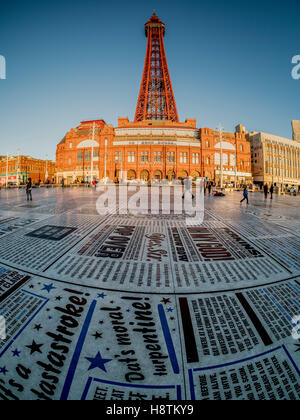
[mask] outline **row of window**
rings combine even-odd
[[[77,162],[83,162],[83,160],[87,162],[91,161],[91,154],[90,150],[85,152],[77,152]],[[166,158],[168,163],[176,163],[176,156],[175,152],[167,152]],[[150,160],[150,152],[141,152],[140,158],[142,163],[148,163]],[[162,152],[154,152],[153,159],[155,163],[161,163],[163,158]],[[132,163],[136,162],[136,152],[128,152],[127,157],[128,163]],[[192,153],[192,164],[200,164],[200,153]],[[180,153],[180,163],[188,163],[188,153]],[[122,162],[122,152],[115,152],[115,162],[117,163]],[[99,151],[94,151],[94,158],[99,158]],[[69,164],[71,164],[71,159],[69,159]]]
[[[91,170],[91,166],[90,165],[88,166],[83,166],[85,167],[80,166],[76,166],[76,170],[79,171],[80,171],[84,170],[89,171]],[[99,165],[93,165],[93,170],[95,171],[99,170]]]
[[[273,147],[268,145],[266,147],[267,152],[271,154],[276,154],[276,153],[281,155],[282,154],[294,154],[298,155],[299,153],[299,149],[295,147],[295,148],[291,146],[279,145]],[[290,148],[291,147],[293,148]]]
[[[298,178],[299,176],[299,167],[298,170],[296,166],[293,167],[289,161],[285,159],[285,161],[274,166],[268,161],[265,161],[265,170],[266,174],[271,175],[288,177],[289,178]]]
[[[210,141],[206,141],[205,146],[206,144],[206,148],[211,148],[211,143]],[[242,145],[241,144],[239,148],[240,152],[244,152],[244,146]],[[215,142],[218,143],[220,142],[220,139],[215,139]],[[224,143],[224,138],[223,141]]]
[[[236,163],[236,158],[234,154],[229,155],[224,153],[222,158],[222,162],[225,166],[229,164],[234,167]],[[77,162],[83,162],[83,158],[85,162],[91,161],[91,154],[90,150],[85,152],[78,152],[77,157]],[[179,158],[181,164],[189,164],[189,154],[186,152],[181,152]],[[140,157],[140,161],[143,163],[150,163],[150,152],[141,152]],[[167,152],[166,161],[169,163],[176,163],[176,152]],[[154,152],[153,157],[154,163],[161,163],[163,159],[163,155],[162,152]],[[136,152],[128,152],[127,157],[128,163],[136,163]],[[200,164],[200,153],[192,153],[192,164]],[[115,152],[115,163],[121,163],[123,158],[122,156],[122,152]],[[221,161],[221,153],[215,153],[215,163],[220,165]],[[206,160],[206,164],[209,165],[211,164],[211,158],[207,156]],[[99,158],[99,151],[94,151],[94,158]],[[69,165],[73,162],[69,159]],[[250,159],[248,163],[250,165]],[[242,161],[242,166],[244,163]]]
[[[27,165],[29,166],[20,165],[19,170],[21,172],[41,172],[45,171],[46,167],[46,164],[45,166],[41,166]],[[8,165],[8,172],[17,172],[18,170],[18,165]],[[2,173],[5,173],[6,171],[6,165],[1,168]]]
[[[90,161],[91,161],[91,151],[86,151],[84,152],[77,152],[77,162],[83,162],[83,160],[87,162]],[[93,155],[94,158],[99,158],[99,150],[94,150]]]
[[[168,163],[175,163],[176,161],[176,156],[175,152],[167,152],[167,154],[166,159]],[[163,156],[162,152],[154,152],[153,159],[155,163],[161,163],[163,158]],[[150,153],[148,152],[141,152],[141,162],[144,163],[148,163],[150,159]],[[134,152],[128,152],[128,162],[133,164],[136,160],[136,153]],[[199,164],[200,162],[200,154],[195,152],[192,156],[192,163],[195,164]],[[180,153],[180,163],[188,163],[188,153]],[[115,155],[115,162],[121,162],[122,160],[122,153],[120,152],[116,152]]]
[[[300,168],[300,160],[298,159],[294,156],[284,155],[286,156],[272,156],[270,155],[266,157],[266,162],[267,162],[271,165],[284,165],[288,167]]]

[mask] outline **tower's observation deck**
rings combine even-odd
[[[154,11],[153,15],[145,25],[145,33],[147,38],[148,36],[148,31],[154,28],[162,28],[163,30],[163,36],[165,36],[165,25],[158,17]]]

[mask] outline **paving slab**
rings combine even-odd
[[[59,400],[264,400],[298,400],[300,396],[300,197],[278,196],[266,201],[261,193],[250,194],[250,206],[240,205],[240,193],[232,192],[222,198],[206,197],[204,222],[196,226],[187,225],[184,215],[175,214],[171,207],[171,214],[99,215],[95,206],[100,193],[92,189],[37,189],[33,191],[34,203],[26,203],[23,191],[0,191],[0,318],[0,399],[23,400],[48,399]]]

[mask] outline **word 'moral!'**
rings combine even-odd
[[[5,80],[6,78],[6,60],[4,56],[0,55],[0,78],[1,80]]]
[[[300,78],[300,55],[297,55],[292,58],[292,64],[296,64],[296,65],[292,70],[292,78],[295,80],[299,80]]]

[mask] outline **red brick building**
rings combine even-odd
[[[252,183],[251,156],[251,145],[246,137],[247,131],[242,125],[236,126],[235,133],[229,132],[222,132],[222,142],[221,144],[219,131],[206,128],[200,128],[201,150],[201,161],[202,165],[201,172],[202,176],[215,181],[216,185],[221,185],[221,172],[223,173],[223,184],[239,185]],[[221,171],[221,164],[224,170]]]
[[[94,161],[93,179],[100,180],[105,177],[105,155],[106,157],[106,176],[113,180],[119,180],[121,171],[127,171],[127,179],[141,179],[145,180],[158,179],[172,179],[189,176],[194,178],[205,177],[220,184],[221,172],[221,160],[223,163],[223,184],[243,184],[252,182],[251,167],[251,150],[250,143],[246,138],[246,132],[242,126],[237,127],[235,133],[223,132],[221,148],[220,135],[218,131],[207,128],[196,129],[196,120],[188,120],[184,123],[171,123],[167,121],[147,121],[135,123],[131,123],[126,119],[120,119],[117,129],[105,124],[103,120],[96,121],[95,140],[97,144],[93,151]],[[68,184],[76,182],[91,181],[91,165],[92,147],[83,147],[91,139],[93,122],[81,122],[77,128],[69,131],[57,148],[57,181],[61,182],[63,178]]]
[[[219,132],[208,128],[197,128],[196,119],[188,119],[184,122],[179,122],[177,109],[166,59],[164,44],[165,24],[154,14],[144,27],[148,42],[144,69],[134,122],[130,122],[127,118],[119,118],[117,128],[107,124],[102,120],[82,122],[79,126],[69,131],[57,147],[57,182],[64,180],[68,183],[91,181],[93,179],[101,180],[106,176],[115,181],[120,180],[120,173],[126,171],[128,180],[136,179],[147,180],[158,179],[171,179],[186,177],[205,177],[219,184],[222,172],[224,184],[251,183],[251,149],[246,137],[246,130],[240,124],[234,133],[223,132],[221,141]],[[93,148],[90,146],[93,139]]]
[[[4,187],[7,183],[11,185],[21,185],[26,183],[29,178],[31,178],[33,183],[42,182],[55,180],[55,174],[56,170],[54,162],[49,160],[47,161],[42,160],[33,158],[29,156],[20,156],[8,157],[2,156],[0,159],[0,185]]]

